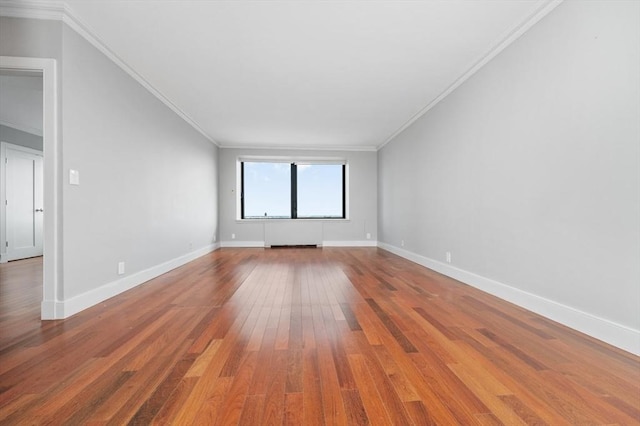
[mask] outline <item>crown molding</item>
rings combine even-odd
[[[166,96],[136,71],[114,52],[79,18],[73,12],[63,1],[55,0],[48,1],[40,0],[0,0],[0,16],[35,19],[58,20],[66,24],[118,66],[193,128],[216,146],[221,145],[208,134],[187,114],[176,105]]]
[[[222,144],[218,146],[222,149],[236,149],[259,150],[285,150],[308,151],[341,151],[364,152],[376,152],[377,148],[374,146],[304,146],[282,145],[226,145]]]
[[[9,0],[0,0],[0,16],[23,18],[51,20],[62,20],[67,10],[66,6],[62,1],[56,0],[44,1],[46,0],[29,0],[25,1]]]
[[[434,99],[410,118],[403,124],[381,144],[377,147],[377,151],[383,148],[405,130],[471,77],[479,70],[507,47],[515,41],[526,32],[535,24],[561,4],[565,0],[545,0],[540,7],[522,23],[517,25],[508,32],[504,38],[493,47],[470,68],[459,77],[448,87]]]

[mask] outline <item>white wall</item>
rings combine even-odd
[[[379,152],[379,237],[383,246],[634,352],[640,352],[640,150],[640,3],[615,1],[567,2],[559,7]],[[445,253],[451,251],[452,265],[446,264]]]
[[[374,244],[377,238],[377,152],[292,150],[262,150],[222,148],[220,152],[220,239],[223,245],[264,245],[265,237],[265,227],[271,226],[274,232],[302,232],[299,227],[309,228],[309,234],[314,234],[318,225],[322,241],[330,245],[336,244],[359,245]],[[287,220],[275,222],[271,220],[257,221],[238,221],[237,209],[236,176],[237,159],[242,156],[260,156],[306,158],[342,158],[347,160],[349,169],[349,220],[322,220],[320,226],[314,221],[310,221],[303,225],[300,220],[288,225],[283,225]],[[235,234],[236,238],[232,241],[231,234]],[[368,241],[366,237],[368,232],[371,237]]]
[[[64,170],[74,169],[80,172],[80,186],[70,186],[66,181],[63,189],[64,223],[63,228],[64,242],[65,300],[118,280],[117,265],[119,261],[125,261],[128,274],[142,271],[212,244],[217,228],[217,147],[207,140],[70,28],[65,26],[63,30],[63,56],[62,69]]]
[[[58,300],[53,310],[67,316],[149,279],[214,248],[212,236],[218,232],[218,148],[202,136],[73,30],[59,22],[9,18],[0,18],[0,55],[56,58],[58,62],[59,138],[59,155],[62,174],[59,217],[61,262],[58,269]],[[68,180],[68,169],[80,171],[80,186],[70,186]],[[122,260],[126,265],[126,274],[117,275],[117,265]]]

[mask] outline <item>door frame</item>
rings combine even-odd
[[[7,200],[7,165],[6,161],[7,157],[7,149],[24,153],[40,157],[42,162],[44,159],[43,152],[33,149],[13,144],[0,140],[0,176],[2,176],[2,180],[0,184],[0,200]],[[6,242],[8,237],[7,230],[8,219],[7,208],[5,203],[0,202],[0,230],[0,263],[4,263],[8,261],[9,253],[6,247]],[[41,181],[42,186],[44,183],[44,176],[42,170]],[[41,208],[45,208],[43,204]]]
[[[60,203],[62,186],[61,159],[58,132],[58,95],[57,60],[50,58],[37,58],[0,56],[0,68],[5,69],[33,71],[41,71],[43,80],[43,199],[44,203],[43,234],[43,298],[41,304],[41,319],[45,320],[54,319],[60,319],[64,317],[63,304],[60,299],[62,295],[62,266],[61,221],[62,217]]]

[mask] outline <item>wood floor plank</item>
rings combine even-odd
[[[319,368],[316,350],[315,348],[305,348],[303,355],[303,424],[307,425],[321,425],[325,424],[322,393],[321,389]]]
[[[195,385],[197,378],[188,378],[184,377],[176,384],[171,393],[151,421],[145,424],[152,424],[156,425],[171,424],[176,423],[173,421],[179,410],[184,404],[189,394]]]
[[[388,413],[384,407],[384,403],[375,383],[367,367],[365,357],[360,354],[351,354],[349,359],[358,387],[362,392],[361,396],[363,405],[367,416],[373,425],[394,425]]]
[[[242,425],[251,426],[263,424],[265,423],[262,416],[264,411],[265,401],[265,395],[248,395],[246,398],[238,425]]]
[[[495,354],[488,348],[471,339],[467,341],[462,341],[459,343],[462,353],[466,354],[466,360],[461,363],[474,373],[476,377],[480,376],[483,377],[483,384],[493,390],[496,395],[517,395],[520,400],[525,401],[527,406],[532,410],[538,413],[545,422],[551,425],[569,425],[571,423],[555,410],[551,409],[548,401],[536,392],[531,392],[531,383],[519,380],[503,368],[505,362]],[[508,391],[502,389],[505,386]]]
[[[265,424],[277,424],[279,425],[283,423],[285,408],[285,395],[287,371],[288,350],[276,350],[274,354],[273,361],[269,365],[270,374],[268,380],[268,386],[264,394],[263,411],[261,418]]]
[[[154,392],[148,398],[140,407],[129,421],[129,424],[150,424],[154,418],[172,394],[180,381],[193,362],[193,358],[184,358],[177,362],[173,368],[161,383],[156,387]]]
[[[530,420],[537,418],[530,409],[526,412],[527,416],[524,418],[518,414],[523,410],[514,410],[521,406],[513,407],[507,402],[517,400],[511,395],[507,395],[500,392],[495,394],[495,389],[492,389],[488,386],[483,386],[486,382],[483,377],[478,377],[471,372],[465,369],[463,365],[458,364],[449,366],[463,383],[480,399],[485,406],[489,408],[490,412],[479,413],[475,413],[475,417],[485,414],[493,414],[493,418],[498,420],[507,425],[526,425],[531,424]],[[546,424],[541,421],[537,424]]]
[[[291,426],[302,425],[304,417],[303,414],[303,397],[301,392],[297,392],[293,393],[287,393],[285,396],[285,409],[283,421],[283,426]]]
[[[249,387],[251,378],[257,365],[257,352],[251,352],[245,354],[237,373],[232,382],[225,399],[219,407],[216,423],[205,420],[203,424],[229,425],[238,423],[240,419],[246,400],[247,391]],[[208,414],[213,412],[208,405],[204,405],[195,417],[199,423],[204,419],[210,419],[214,417]]]
[[[193,360],[193,355],[185,353],[192,342],[187,339],[177,339],[171,342],[163,339],[165,346],[160,350],[146,363],[135,370],[130,370],[127,365],[123,371],[134,371],[133,376],[128,380],[126,388],[116,393],[99,408],[95,410],[89,420],[96,420],[109,424],[126,424],[145,402],[151,397],[154,392],[158,391],[164,381],[170,374],[173,368],[180,362],[185,361],[191,364]],[[175,325],[181,326],[188,330],[188,320],[185,324],[179,322]],[[198,320],[198,316],[192,319]],[[165,393],[170,392],[165,389]]]
[[[67,319],[43,322],[39,320],[42,272],[42,258],[0,264],[0,424],[156,424],[163,424],[414,425],[539,425],[640,424],[640,358],[377,248],[267,249],[220,249]]]
[[[361,398],[357,389],[343,389],[341,392],[344,403],[348,424],[353,425],[365,425],[370,423],[368,418]]]
[[[410,379],[406,377],[397,365],[392,356],[383,345],[378,345],[373,347],[378,361],[384,370],[387,376],[393,385],[396,392],[402,401],[406,402],[413,401],[419,401],[420,397],[416,391]]]

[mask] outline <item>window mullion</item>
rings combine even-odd
[[[291,163],[291,215],[292,219],[297,219],[297,166],[295,163]]]
[[[240,190],[240,194],[241,214],[241,219],[245,219],[245,213],[244,192],[244,162],[240,162],[241,170],[240,177],[241,181]]]

